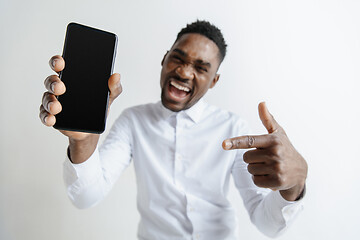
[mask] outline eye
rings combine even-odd
[[[180,57],[176,55],[172,55],[171,58],[172,58],[174,62],[181,63],[183,63],[183,61]]]
[[[202,73],[203,72],[207,72],[207,69],[201,66],[196,66],[197,70]]]

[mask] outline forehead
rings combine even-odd
[[[219,50],[216,44],[211,40],[204,36],[200,34],[194,33],[188,33],[180,37],[174,44],[171,49],[172,52],[175,49],[179,49],[183,51],[189,57],[194,60],[202,59],[201,60],[214,63],[219,61]]]

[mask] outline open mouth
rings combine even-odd
[[[176,101],[180,101],[184,99],[189,95],[191,91],[189,87],[183,86],[176,82],[172,80],[170,80],[169,83],[169,94],[172,99]]]

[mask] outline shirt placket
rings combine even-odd
[[[192,227],[191,238],[195,240],[202,239],[201,234],[197,232],[196,227],[196,223],[195,219],[197,218],[196,205],[193,197],[188,193],[186,188],[192,183],[186,182],[186,171],[184,162],[185,158],[184,154],[186,150],[186,146],[189,146],[184,135],[184,131],[186,130],[186,120],[182,112],[181,112],[176,115],[175,136],[175,142],[174,165],[174,178],[175,184],[178,188],[185,196],[185,211],[188,218],[191,223]]]
[[[181,180],[183,173],[183,168],[182,159],[183,157],[180,150],[182,148],[180,147],[181,143],[180,136],[183,130],[181,126],[180,114],[179,113],[176,115],[175,128],[175,143],[174,162],[174,182],[179,191],[185,194],[183,183],[182,184]]]

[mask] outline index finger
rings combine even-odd
[[[240,149],[259,148],[266,148],[270,147],[274,145],[274,138],[273,136],[269,134],[264,134],[266,135],[259,135],[255,136],[249,135],[232,138],[224,140],[222,145],[224,150]]]
[[[52,59],[49,60],[49,64],[52,70],[53,70],[58,73],[63,70],[65,66],[65,62],[63,58],[59,55],[56,55],[50,58]]]

